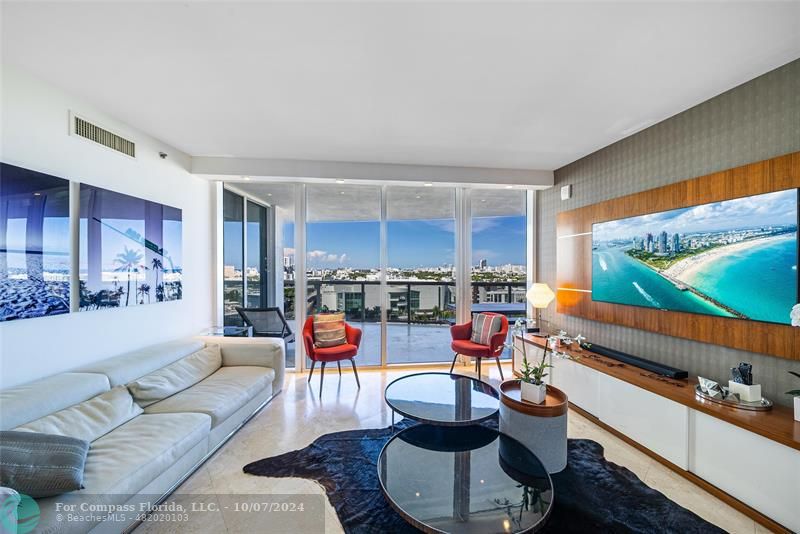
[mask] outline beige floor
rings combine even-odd
[[[204,495],[213,500],[213,495],[241,494],[286,495],[314,494],[324,495],[323,489],[314,482],[298,478],[276,479],[243,474],[242,467],[250,462],[304,447],[320,435],[340,430],[383,427],[391,422],[391,414],[381,397],[386,384],[395,378],[413,371],[406,370],[378,371],[361,370],[360,375],[362,387],[357,390],[352,373],[345,372],[340,380],[335,370],[327,372],[322,398],[318,398],[319,384],[316,374],[310,386],[303,375],[288,373],[284,391],[241,430],[181,487],[175,499],[180,502],[181,495]],[[662,492],[669,498],[729,532],[754,534],[767,531],[750,519],[684,479],[576,413],[570,411],[568,432],[570,437],[593,439],[604,446],[606,459],[630,469],[649,486]],[[287,528],[270,522],[267,514],[190,514],[188,522],[147,522],[136,530],[137,534],[177,532],[284,532]],[[333,509],[323,497],[325,533],[343,532]],[[490,368],[490,379],[498,380],[498,370],[487,365],[483,369]],[[468,374],[470,369],[465,366],[456,371]]]

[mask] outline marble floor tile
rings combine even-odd
[[[323,434],[349,429],[385,427],[391,423],[391,412],[383,400],[383,392],[387,384],[398,377],[420,370],[360,370],[361,388],[357,389],[352,372],[344,371],[340,378],[335,370],[327,370],[320,396],[318,370],[309,384],[306,375],[288,372],[284,390],[179,488],[178,493],[226,496],[232,495],[321,496],[325,533],[341,533],[342,528],[320,485],[312,481],[296,478],[277,479],[248,475],[241,470],[247,463],[304,447]],[[766,531],[742,514],[577,413],[569,412],[568,433],[570,437],[592,439],[602,444],[607,460],[629,469],[648,485],[709,521],[733,533],[754,534]],[[169,524],[145,523],[135,532],[160,534],[176,532],[278,532],[264,527],[263,517],[256,514],[218,514],[214,516],[205,514],[206,521],[196,521],[184,530]],[[483,379],[498,385],[500,381],[497,367],[485,365]],[[457,365],[454,372],[474,376],[474,366]],[[506,365],[503,372],[510,376],[510,368]],[[429,369],[446,371],[449,367]]]

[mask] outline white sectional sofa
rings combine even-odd
[[[133,526],[112,520],[72,522],[57,519],[56,502],[85,502],[112,505],[154,503],[171,492],[236,431],[281,391],[284,377],[285,351],[283,341],[269,338],[230,338],[215,337],[188,339],[152,346],[19,386],[0,391],[0,430],[31,430],[73,436],[92,442],[86,461],[82,490],[37,500],[42,513],[37,532],[121,532]],[[146,402],[136,398],[135,386],[142,378],[158,385],[167,384],[180,389],[161,400]],[[184,370],[198,351],[217,349],[212,345],[219,345],[221,356],[210,369],[207,364],[198,376],[212,372],[196,380],[191,368]]]

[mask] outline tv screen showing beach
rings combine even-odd
[[[598,301],[785,324],[790,324],[790,310],[798,301],[798,190],[792,189],[594,224],[592,234],[592,299]]]

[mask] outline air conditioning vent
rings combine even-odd
[[[74,133],[79,136],[102,145],[131,157],[135,157],[135,143],[96,125],[93,124],[77,116],[74,116]]]

